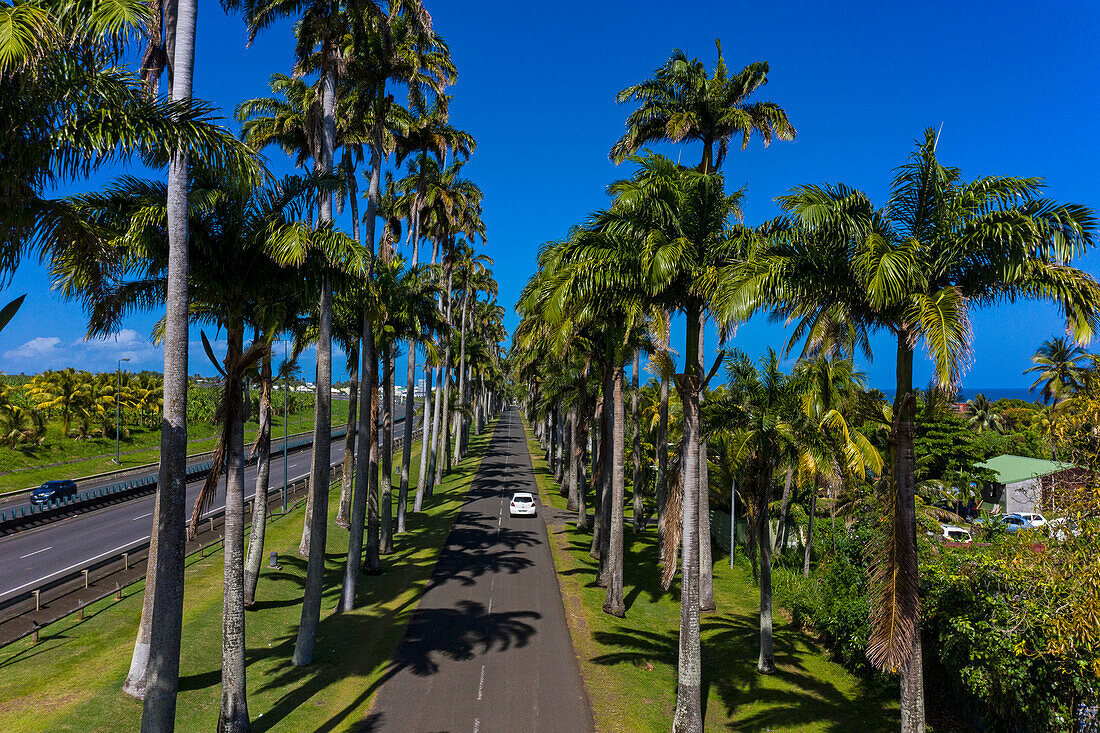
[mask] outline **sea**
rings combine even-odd
[[[963,402],[980,394],[985,395],[991,402],[1000,399],[1018,399],[1030,402],[1039,401],[1039,388],[1032,393],[1025,387],[960,387],[958,393],[958,401]],[[895,396],[896,388],[882,389],[882,392],[891,400]]]

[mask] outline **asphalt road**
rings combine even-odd
[[[544,731],[579,733],[594,730],[592,716],[567,626],[545,525],[540,517],[509,517],[508,502],[513,491],[538,492],[518,412],[511,408],[504,413],[424,594],[388,671],[372,713],[356,730],[366,731],[506,733]]]
[[[102,556],[120,553],[134,543],[147,539],[150,535],[155,496],[150,494],[72,517],[0,537],[0,601],[43,585],[44,580],[58,572],[75,570]],[[291,482],[309,473],[313,451],[307,448],[287,456],[287,479]],[[269,492],[274,493],[283,487],[283,457],[277,441],[273,439]],[[203,480],[188,483],[186,504],[188,519]],[[344,455],[344,438],[332,440],[330,464],[341,461]],[[246,499],[253,495],[256,467],[252,465],[245,468]],[[214,513],[224,507],[224,476],[214,503],[208,513]]]

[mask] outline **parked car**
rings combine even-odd
[[[1002,517],[1002,521],[1006,526],[1009,533],[1014,533],[1021,530],[1030,528],[1029,522],[1022,515],[1013,513],[1015,514],[1008,514]]]
[[[31,503],[38,505],[44,505],[62,499],[76,496],[78,491],[76,482],[67,478],[66,480],[53,480],[45,482],[39,488],[32,490],[30,498]]]
[[[1021,513],[1023,512],[1017,514],[1027,521],[1029,527],[1039,527],[1044,525],[1048,522],[1041,514],[1035,513]]]
[[[525,516],[536,516],[536,506],[534,497],[531,493],[525,492],[515,492],[509,504],[510,516],[524,515]]]
[[[1080,536],[1081,530],[1076,521],[1071,518],[1064,517],[1051,520],[1045,524],[1046,530],[1055,538],[1059,540],[1065,540],[1070,536]]]
[[[942,536],[944,540],[953,542],[966,543],[972,542],[972,537],[969,531],[964,528],[953,525],[942,525]]]

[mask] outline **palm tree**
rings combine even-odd
[[[29,398],[36,403],[37,409],[49,412],[56,409],[60,412],[62,424],[62,436],[69,437],[72,419],[82,412],[87,401],[87,385],[80,372],[71,367],[57,371],[46,371],[36,376],[29,384],[26,391]]]
[[[1042,384],[1040,395],[1045,403],[1058,402],[1075,393],[1080,389],[1082,381],[1083,362],[1088,358],[1084,348],[1063,336],[1046,340],[1030,359],[1035,364],[1023,373],[1037,373],[1037,379],[1029,389],[1029,393]]]
[[[372,153],[364,221],[368,255],[368,279],[373,276],[375,249],[375,228],[379,201],[382,162],[388,151],[386,125],[393,116],[393,98],[385,92],[390,80],[405,82],[414,101],[425,87],[442,92],[442,79],[432,75],[438,69],[445,69],[450,59],[434,41],[430,18],[418,2],[391,4],[388,14],[374,16],[371,23],[353,25],[353,46],[348,56],[351,68],[360,70],[365,83],[352,108],[368,130],[367,143]],[[377,515],[377,499],[371,484],[377,481],[377,364],[372,314],[364,313],[362,343],[362,380],[370,389],[361,401],[359,417],[358,461],[352,506],[351,531],[341,602],[341,609],[350,610],[355,607],[363,543],[362,529],[369,505],[371,514]],[[365,569],[376,573],[381,569],[376,544],[373,551],[369,540]]]
[[[47,0],[43,2],[13,2],[0,7],[0,25],[7,29],[0,41],[0,112],[11,131],[0,143],[0,282],[15,270],[23,254],[42,244],[40,234],[56,213],[53,200],[47,196],[56,181],[81,177],[140,152],[157,165],[164,165],[175,151],[184,150],[203,164],[255,169],[251,153],[216,121],[216,112],[208,105],[192,100],[189,93],[166,99],[150,95],[140,77],[121,65],[130,40],[138,34],[146,17],[146,3],[136,1],[83,3],[70,0]],[[2,314],[8,318],[15,312],[5,307]]]
[[[991,430],[998,432],[1003,432],[1003,418],[995,409],[991,401],[983,394],[979,394],[975,398],[967,400],[965,410],[969,424],[979,433]]]
[[[857,369],[851,359],[832,358],[821,352],[816,357],[800,360],[795,367],[794,374],[801,386],[803,411],[817,427],[826,450],[824,454],[810,452],[803,463],[810,469],[812,486],[803,564],[804,577],[809,575],[813,530],[818,496],[823,486],[829,489],[835,498],[837,489],[853,480],[863,480],[868,474],[880,476],[883,466],[882,457],[868,438],[851,424],[844,411],[866,387],[866,375]]]
[[[772,616],[771,550],[768,515],[775,470],[786,463],[788,488],[800,454],[812,439],[813,425],[802,408],[799,381],[779,370],[779,356],[770,348],[758,369],[746,355],[735,351],[728,366],[728,391],[707,403],[706,422],[712,429],[719,428],[732,434],[733,464],[744,466],[751,482],[759,559],[760,609],[760,648],[757,670],[763,674],[775,674]]]
[[[627,117],[626,132],[612,147],[609,158],[619,164],[651,142],[702,142],[704,149],[698,171],[709,174],[721,168],[734,135],[740,136],[745,150],[754,134],[760,136],[766,146],[775,138],[786,141],[794,139],[796,132],[784,110],[773,102],[750,102],[749,98],[768,82],[768,62],[753,62],[731,77],[725,64],[720,41],[716,41],[718,56],[713,74],[708,76],[704,65],[697,59],[690,59],[678,48],[663,65],[654,71],[651,78],[620,91],[615,100],[621,104],[637,101],[640,106]]]
[[[472,247],[465,246],[458,249],[458,266],[461,280],[459,288],[461,294],[462,308],[459,332],[459,364],[458,391],[460,403],[468,408],[467,399],[467,368],[466,353],[468,322],[467,315],[473,313],[476,308],[470,308],[470,298],[474,297],[475,305],[478,292],[485,292],[491,295],[496,295],[496,285],[488,268],[494,261],[485,254],[476,254]],[[460,410],[457,416],[459,424],[455,429],[454,463],[462,460],[465,450],[465,432],[467,428],[467,413]]]
[[[228,727],[248,727],[244,651],[244,447],[243,378],[268,351],[270,341],[260,338],[245,352],[243,341],[249,320],[259,326],[265,310],[292,292],[301,275],[290,276],[275,260],[297,265],[305,256],[303,246],[325,246],[341,261],[356,261],[355,244],[332,233],[327,226],[311,232],[298,221],[306,202],[315,196],[321,180],[291,178],[265,189],[254,188],[248,178],[228,179],[199,168],[191,179],[189,226],[190,312],[196,319],[207,320],[226,328],[229,346],[221,369],[226,384],[217,415],[224,428],[213,458],[211,471],[196,500],[189,533],[193,536],[199,519],[212,502],[223,463],[226,467],[225,584],[223,617],[222,720],[237,721]],[[90,311],[93,332],[114,328],[128,309],[145,305],[151,293],[160,293],[171,261],[165,234],[169,224],[168,189],[155,183],[124,179],[104,193],[75,197],[69,201],[76,217],[96,222],[100,231],[110,232],[119,251],[118,271],[133,278],[116,277],[96,290],[102,295]],[[100,273],[101,263],[95,263],[91,275],[71,269],[66,277],[81,283]],[[241,272],[251,272],[254,278],[240,278]]]
[[[916,545],[913,360],[916,344],[924,342],[932,359],[939,383],[954,386],[972,346],[968,315],[971,305],[1020,298],[1056,299],[1063,308],[1071,333],[1078,342],[1088,341],[1100,319],[1100,286],[1087,274],[1066,264],[1093,244],[1094,215],[1082,205],[1057,203],[1040,197],[1040,178],[984,177],[965,183],[957,169],[941,165],[936,156],[937,133],[929,128],[907,163],[897,170],[887,207],[876,211],[863,193],[842,185],[802,186],[779,200],[788,215],[765,228],[772,242],[730,274],[718,298],[721,311],[743,316],[762,305],[796,322],[793,340],[805,338],[810,346],[840,332],[865,345],[868,332],[887,330],[897,342],[897,388],[890,437],[891,470],[887,484],[893,516],[876,556],[871,578],[874,597],[869,659],[881,669],[901,669],[902,731],[924,731],[924,716]]]

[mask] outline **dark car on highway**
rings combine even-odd
[[[72,480],[52,480],[46,482],[39,487],[31,492],[30,501],[32,503],[41,505],[56,501],[60,499],[77,496],[78,491],[76,482]]]

